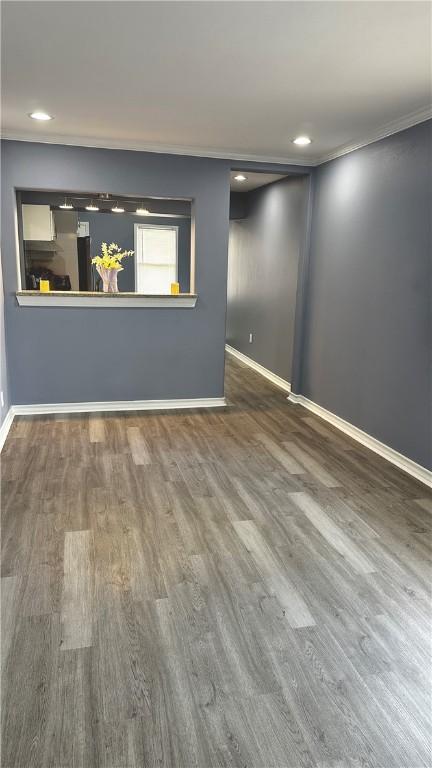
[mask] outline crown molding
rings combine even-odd
[[[122,150],[186,156],[192,157],[256,163],[270,163],[282,165],[300,166],[313,168],[413,126],[432,119],[432,104],[424,108],[414,111],[386,124],[355,142],[350,142],[340,146],[330,152],[313,159],[306,156],[278,156],[251,154],[243,153],[237,150],[215,150],[210,148],[170,145],[155,145],[142,142],[115,141],[85,137],[38,133],[6,131],[1,132],[1,138],[7,140],[81,147],[116,150]]]
[[[1,132],[1,138],[5,140],[52,144],[67,146],[75,146],[91,148],[145,152],[159,154],[168,154],[202,158],[259,163],[269,163],[283,165],[289,165],[313,167],[316,161],[304,156],[285,157],[277,156],[249,154],[227,149],[226,151],[186,146],[166,145],[155,145],[144,143],[136,143],[125,141],[116,142],[105,139],[99,139],[38,133],[37,135],[30,133],[9,131]]]
[[[394,134],[420,123],[424,122],[432,118],[432,105],[408,114],[384,125],[376,131],[368,135],[358,142],[354,142],[343,145],[331,152],[324,155],[320,156],[315,165],[320,165],[329,161],[337,158]]]

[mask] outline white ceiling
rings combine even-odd
[[[278,174],[258,172],[240,171],[233,170],[230,175],[230,187],[233,191],[240,192],[247,192],[269,184],[284,178],[286,178],[286,174]],[[234,177],[240,173],[246,177],[245,181],[236,181]]]
[[[426,2],[111,2],[104,1],[2,2],[2,131],[8,137],[92,145],[179,151],[194,154],[315,163],[345,147],[361,144],[426,117],[431,100],[431,5]],[[56,117],[52,122],[39,124],[26,117],[33,109],[44,109]],[[290,140],[300,133],[308,133],[314,141],[307,149],[293,145]]]

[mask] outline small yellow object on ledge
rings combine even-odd
[[[45,280],[41,279],[39,284],[40,292],[41,292],[45,293],[50,292],[50,285],[49,280]]]
[[[176,295],[180,293],[180,287],[178,282],[174,282],[172,283],[171,284],[171,295]]]

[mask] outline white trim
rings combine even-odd
[[[97,148],[149,152],[159,154],[168,154],[229,160],[259,163],[271,163],[296,166],[315,167],[336,158],[344,155],[432,118],[432,105],[428,106],[404,115],[399,118],[384,125],[355,142],[350,142],[336,148],[331,152],[312,159],[306,155],[284,156],[259,155],[243,153],[238,150],[218,150],[206,148],[170,145],[165,146],[142,143],[129,143],[125,141],[115,141],[75,136],[61,136],[53,134],[34,134],[26,132],[3,132],[1,138],[8,140]]]
[[[286,380],[272,372],[249,357],[240,352],[226,343],[225,348],[227,352],[242,362],[250,367],[277,386],[287,392],[291,392],[291,384]]]
[[[301,405],[346,434],[355,440],[381,456],[394,465],[427,486],[432,487],[432,472],[406,457],[390,447],[333,413],[303,396],[295,393],[290,393],[288,400],[293,403]]]
[[[1,452],[7,437],[10,429],[12,425],[14,416],[13,407],[11,407],[8,411],[4,420],[0,428],[0,452]]]
[[[43,414],[76,413],[128,411],[165,410],[179,409],[223,407],[227,405],[225,397],[213,398],[174,399],[160,400],[142,400],[120,401],[80,402],[43,404],[15,405],[11,407],[12,415],[34,415]]]
[[[14,225],[15,253],[16,266],[17,280],[17,286],[23,286],[21,263],[21,252],[19,235],[18,214],[18,204],[16,190],[14,187],[13,192],[13,205]]]
[[[0,429],[0,454],[4,445],[15,416],[30,415],[106,412],[137,411],[187,409],[223,407],[228,406],[225,397],[205,398],[161,400],[113,401],[66,403],[15,405],[10,407]]]
[[[63,136],[52,134],[35,134],[24,132],[5,131],[1,135],[1,139],[37,143],[44,143],[60,145],[145,152],[160,154],[167,154],[196,157],[237,161],[269,163],[300,166],[310,166],[316,164],[306,156],[301,156],[296,153],[294,157],[266,156],[244,153],[239,150],[216,150],[212,148],[169,145],[156,145],[123,141],[113,141],[109,139],[99,139],[75,136]]]
[[[70,307],[115,308],[161,308],[165,309],[192,308],[196,307],[197,295],[185,294],[161,296],[125,294],[106,294],[102,293],[96,294],[75,294],[71,292],[42,293],[36,292],[17,292],[16,296],[19,305],[25,307]]]
[[[408,114],[396,120],[381,126],[381,128],[369,134],[362,139],[356,142],[351,142],[340,146],[333,151],[319,157],[315,164],[319,165],[347,154],[382,139],[397,133],[408,128],[426,121],[432,118],[432,106],[429,106]]]
[[[195,226],[195,210],[196,212],[195,200],[192,200],[191,207],[191,218],[190,241],[190,282],[189,289],[192,294],[196,294],[196,248],[195,243],[196,239]]]

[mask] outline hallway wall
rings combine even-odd
[[[289,177],[248,193],[248,212],[246,218],[230,221],[228,270],[227,343],[289,382],[291,374],[298,268],[305,226],[307,194],[307,177]],[[248,343],[249,333],[253,333],[253,344]]]
[[[306,300],[306,330],[303,347],[302,394],[423,466],[432,468],[431,445],[431,297],[432,121],[428,121],[369,145],[316,168],[311,241],[309,282]]]

